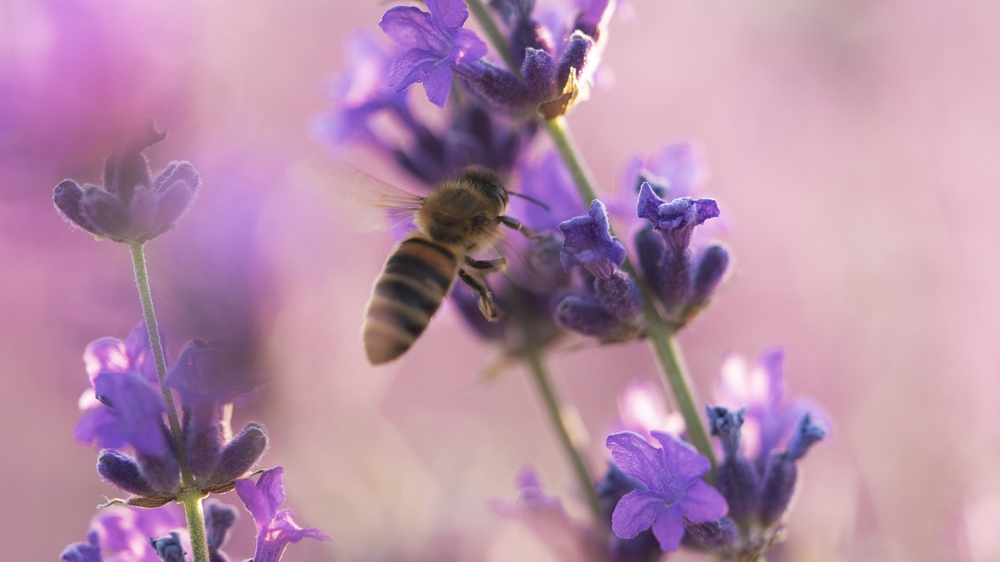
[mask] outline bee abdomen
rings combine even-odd
[[[363,339],[368,359],[373,364],[381,364],[395,359],[409,349],[426,327],[431,317],[436,312],[456,277],[458,268],[458,257],[447,247],[426,239],[414,237],[401,242],[387,260],[382,272],[376,281],[368,304],[363,332]]]

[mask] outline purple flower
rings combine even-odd
[[[98,535],[95,531],[91,531],[88,535],[88,542],[85,543],[81,542],[71,544],[61,554],[60,559],[66,562],[102,562]]]
[[[570,518],[559,499],[544,493],[538,475],[533,467],[523,467],[515,477],[519,491],[518,502],[514,505],[498,501],[491,503],[494,512],[503,517],[523,522],[536,536],[551,548],[560,562],[608,562],[606,548],[593,533],[593,529]]]
[[[155,550],[149,543],[149,538],[167,535],[172,532],[178,532],[182,547],[186,550],[190,551],[184,524],[184,518],[176,504],[153,509],[139,509],[118,505],[100,509],[91,520],[87,543],[74,543],[65,549],[60,559],[67,562],[161,562]]]
[[[247,478],[236,481],[236,491],[241,500],[254,519],[257,530],[256,550],[253,558],[254,562],[277,562],[281,557],[286,547],[291,543],[296,543],[306,538],[323,541],[333,540],[330,536],[316,528],[309,527],[305,528],[299,527],[294,521],[291,509],[277,509],[286,500],[283,485],[283,468],[279,466],[262,472],[256,484]]]
[[[598,200],[594,200],[588,215],[573,218],[558,225],[565,237],[561,257],[564,268],[568,271],[574,266],[581,265],[599,279],[609,279],[626,258],[626,250],[610,232],[606,207]]]
[[[637,489],[627,494],[618,502],[612,517],[612,529],[618,537],[626,539],[634,538],[643,530],[651,527],[663,551],[669,552],[677,550],[684,532],[685,521],[698,524],[718,520],[727,513],[727,505],[722,496],[700,479],[711,467],[707,458],[673,436],[659,432],[652,432],[653,437],[661,443],[662,449],[655,448],[638,435],[630,432],[609,435],[606,442],[616,463],[624,474],[642,482],[646,489]]]
[[[98,373],[93,382],[93,390],[100,404],[82,417],[75,429],[75,439],[82,444],[96,442],[102,448],[120,449],[129,446],[149,455],[162,455],[166,450],[167,443],[162,430],[162,414],[166,411],[161,394],[150,383],[135,372],[105,372]]]
[[[389,72],[389,88],[398,92],[415,82],[423,83],[428,100],[442,108],[452,85],[453,67],[469,65],[483,57],[487,51],[487,45],[471,31],[462,27],[468,16],[468,11],[463,0],[427,0],[428,13],[414,7],[398,6],[388,9],[378,26],[402,49],[393,62]]]
[[[756,364],[752,368],[744,357],[733,354],[724,361],[716,384],[715,393],[718,402],[732,408],[746,407],[746,420],[743,427],[742,450],[747,457],[755,460],[762,471],[768,459],[790,436],[794,428],[806,414],[827,428],[831,427],[830,417],[820,405],[807,397],[799,397],[785,404],[784,351],[781,347],[770,347],[761,352]]]
[[[106,237],[118,242],[143,243],[172,228],[193,201],[201,182],[195,169],[188,162],[172,162],[155,178],[151,177],[148,162],[141,152],[151,145],[164,139],[167,133],[157,132],[151,125],[149,130],[139,139],[125,146],[122,151],[110,157],[105,163],[103,188],[88,184],[81,188],[74,180],[65,180],[55,187],[53,200],[56,206],[71,222],[97,236]]]
[[[636,215],[647,220],[663,234],[670,248],[677,254],[683,253],[689,246],[694,229],[710,218],[719,217],[719,208],[715,200],[706,198],[696,199],[689,197],[682,197],[666,202],[657,195],[648,182],[644,182],[640,189]]]

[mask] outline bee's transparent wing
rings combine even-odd
[[[311,183],[317,184],[320,188],[333,194],[335,202],[355,230],[363,232],[391,230],[398,233],[412,230],[412,220],[414,213],[422,207],[424,201],[422,197],[393,186],[368,174],[347,165],[313,161],[306,165],[306,169],[300,172],[308,175]]]

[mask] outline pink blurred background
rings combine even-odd
[[[310,123],[330,106],[323,88],[344,63],[344,40],[355,29],[373,29],[385,8],[377,2],[261,1],[4,0],[0,5],[0,380],[0,476],[5,492],[0,534],[5,560],[55,560],[65,544],[83,539],[95,505],[116,494],[94,472],[95,452],[72,441],[77,397],[87,384],[80,355],[86,343],[104,335],[123,337],[141,316],[125,247],[71,230],[51,207],[51,187],[66,177],[97,183],[102,162],[120,135],[149,115],[171,136],[148,153],[156,170],[175,159],[191,160],[205,180],[200,199],[178,229],[148,244],[154,295],[174,353],[187,338],[214,336],[219,323],[200,303],[224,306],[254,341],[252,360],[272,378],[261,399],[236,417],[265,421],[273,444],[264,465],[285,465],[287,493],[300,521],[334,535],[335,543],[293,545],[286,560],[550,561],[552,555],[526,530],[489,512],[488,499],[514,497],[513,474],[521,464],[534,463],[575,513],[584,513],[568,469],[525,376],[516,369],[491,382],[481,376],[495,355],[445,309],[402,362],[377,370],[366,364],[358,337],[364,302],[392,242],[386,233],[357,234],[318,170],[330,154],[310,133]],[[769,344],[786,345],[789,394],[809,394],[825,404],[837,424],[832,439],[804,460],[805,484],[791,520],[786,559],[803,561],[1000,560],[1000,429],[997,355],[1000,350],[1000,177],[1000,5],[987,0],[757,0],[630,0],[631,17],[613,21],[601,87],[570,116],[570,125],[601,186],[610,187],[628,154],[689,138],[705,149],[713,173],[705,194],[718,198],[731,227],[725,240],[736,256],[735,274],[721,297],[680,337],[701,399],[706,400],[725,352],[754,355]],[[600,466],[602,433],[616,416],[616,395],[633,378],[657,379],[655,367],[643,343],[560,354],[554,361],[558,385],[578,407],[594,442],[594,466]],[[252,555],[252,521],[245,514],[228,551],[238,560]]]

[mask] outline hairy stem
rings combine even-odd
[[[146,326],[154,356],[160,390],[166,405],[166,410],[170,430],[175,442],[178,460],[180,465],[183,484],[191,485],[195,482],[185,460],[182,433],[178,415],[171,391],[164,383],[167,375],[165,356],[154,311],[144,253],[143,243],[129,242],[136,281]]]
[[[593,515],[596,524],[602,525],[602,515],[601,508],[595,493],[595,483],[587,467],[582,454],[573,441],[567,422],[566,411],[557,394],[552,383],[551,377],[539,352],[532,350],[525,355],[531,369],[532,377],[542,397],[546,409],[558,434],[561,445],[570,461],[582,492]]]
[[[183,490],[177,500],[183,503],[190,536],[193,560],[195,562],[209,562],[210,558],[207,541],[206,526],[202,503],[205,494],[194,487]]]
[[[507,65],[515,74],[519,74],[519,69],[514,68],[513,58],[510,47],[495,21],[490,15],[486,6],[481,0],[465,0],[473,16],[480,25],[487,36],[490,42]]]

